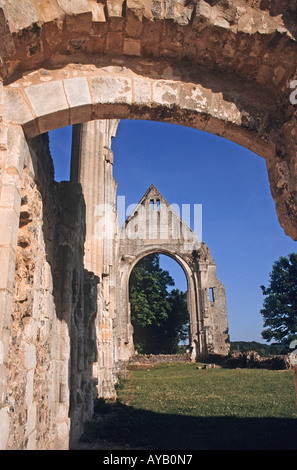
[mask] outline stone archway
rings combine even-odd
[[[212,355],[228,355],[229,349],[228,322],[225,289],[216,274],[216,266],[209,249],[187,225],[152,184],[139,203],[119,231],[118,238],[118,268],[117,285],[119,290],[117,310],[117,318],[118,327],[115,333],[117,351],[116,355],[119,360],[126,361],[134,354],[133,337],[129,306],[129,279],[134,266],[144,257],[153,253],[160,253],[168,255],[180,264],[186,276],[188,289],[188,309],[190,317],[190,333],[191,357],[193,361],[202,360]],[[214,294],[214,298],[210,301],[209,294],[210,289]]]
[[[57,127],[100,119],[117,119],[124,118],[151,119],[180,124],[214,133],[238,143],[265,158],[273,197],[281,226],[292,239],[297,240],[297,176],[296,172],[297,116],[295,99],[290,100],[296,79],[296,2],[275,0],[261,1],[162,0],[153,2],[141,0],[50,0],[44,3],[37,0],[1,0],[0,5],[0,118],[0,211],[3,223],[0,233],[1,270],[0,287],[1,322],[0,337],[0,371],[1,385],[0,418],[3,425],[0,447],[6,448],[11,432],[11,420],[6,400],[9,389],[9,344],[12,327],[11,317],[16,269],[16,255],[22,198],[22,184],[29,173],[32,186],[37,177],[36,164],[44,150],[37,151],[30,139]],[[55,387],[54,419],[48,419],[55,426],[43,434],[56,447],[66,447],[69,439],[69,407],[67,391],[68,344],[63,335],[59,337],[61,357],[56,357],[65,376],[52,376]],[[23,341],[22,346],[25,352],[24,395],[30,404],[24,428],[27,446],[36,445],[36,403],[31,402],[36,350],[34,344]],[[109,345],[111,317],[103,318],[102,342]],[[69,287],[74,289],[73,299],[77,300],[76,283],[69,278]],[[78,393],[77,417],[82,412],[81,399]],[[102,354],[104,361],[113,360],[110,351]],[[43,275],[51,285],[51,273],[44,271]],[[32,343],[36,331],[27,329]],[[78,363],[79,369],[78,379],[82,382],[82,365]],[[48,310],[50,306],[50,297],[46,291]],[[108,285],[109,293],[113,292],[114,286]]]

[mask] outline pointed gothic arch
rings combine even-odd
[[[118,304],[118,327],[116,331],[116,356],[118,360],[128,360],[134,354],[133,335],[129,305],[129,279],[134,266],[144,257],[153,253],[160,253],[171,257],[181,266],[186,276],[188,287],[188,309],[190,317],[190,334],[191,356],[193,361],[202,360],[212,355],[227,355],[229,350],[228,322],[225,289],[223,285],[216,275],[216,265],[206,244],[200,241],[197,236],[170,205],[156,187],[152,184],[119,231],[118,272],[118,279],[117,283],[119,287]],[[214,289],[215,301],[211,302],[209,298],[209,289]],[[153,209],[150,207],[153,200]]]

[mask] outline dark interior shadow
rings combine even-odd
[[[297,428],[297,420],[285,418],[239,418],[230,416],[222,417],[199,417],[156,413],[124,405],[118,402],[108,404],[102,399],[97,402],[93,421],[86,424],[84,433],[80,441],[94,446],[96,442],[105,441],[107,450],[114,448],[149,450],[297,450],[296,434]]]

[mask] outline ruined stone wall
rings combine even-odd
[[[83,261],[85,230],[85,207],[79,185],[68,182],[56,183],[53,178],[53,168],[48,148],[48,139],[45,134],[31,142],[32,165],[24,168],[22,181],[20,218],[17,245],[15,277],[8,363],[8,393],[6,399],[9,419],[6,423],[8,439],[5,449],[65,449],[81,435],[83,422],[92,416],[95,383],[92,374],[92,366],[97,357],[94,321],[97,311],[97,277],[84,270]]]
[[[171,257],[181,265],[187,280],[187,304],[190,320],[189,340],[191,351],[191,357],[192,361],[204,360],[211,354],[227,355],[230,347],[229,341],[226,296],[224,286],[217,276],[215,262],[208,247],[201,241],[180,216],[168,203],[156,187],[152,184],[120,229],[118,241],[117,314],[115,325],[115,341],[119,359],[126,362],[134,354],[133,333],[129,304],[129,278],[132,270],[140,259],[152,253],[162,253]],[[215,295],[212,302],[209,297],[209,290]]]
[[[216,265],[208,247],[204,243],[193,258],[192,256],[192,263],[195,270],[198,274],[199,280],[199,297],[202,309],[203,333],[207,352],[206,357],[213,355],[218,355],[227,356],[230,349],[230,343],[228,323],[227,306],[225,287],[218,277]]]

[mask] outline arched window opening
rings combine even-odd
[[[209,288],[209,298],[210,302],[214,302],[215,298],[214,300],[214,290],[211,286],[211,288]]]

